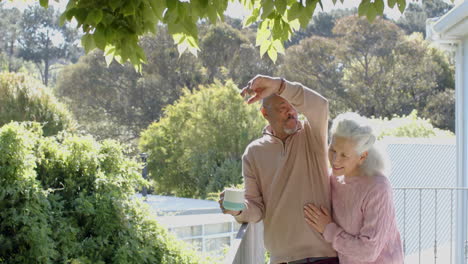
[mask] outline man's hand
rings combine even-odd
[[[246,96],[250,96],[247,102],[249,104],[256,102],[273,94],[278,93],[280,88],[282,84],[282,78],[276,78],[262,75],[258,75],[248,82],[247,86],[243,88],[241,92],[241,96],[245,97]]]
[[[220,200],[219,198],[218,202],[220,206],[221,211],[222,209],[223,214],[229,214],[233,216],[236,216],[240,214],[242,212],[240,211],[236,211],[228,210],[223,207],[224,194],[224,190],[223,192],[221,192],[219,196],[220,196]]]
[[[315,230],[320,233],[323,234],[327,225],[332,222],[332,218],[330,213],[327,209],[322,206],[319,208],[312,204],[308,204],[304,206],[304,213],[306,222]]]

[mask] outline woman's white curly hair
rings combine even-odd
[[[339,115],[333,120],[333,124],[330,131],[332,139],[335,136],[347,138],[353,140],[356,144],[356,151],[359,155],[366,151],[369,153],[364,163],[360,167],[364,173],[368,175],[385,174],[389,166],[388,159],[383,147],[376,145],[376,136],[372,127],[367,118],[363,117],[356,113],[348,112]]]

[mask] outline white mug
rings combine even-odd
[[[223,207],[228,210],[236,211],[240,211],[244,209],[245,209],[244,198],[244,190],[240,189],[229,188],[225,188],[224,194]]]

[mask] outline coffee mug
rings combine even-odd
[[[244,198],[244,190],[240,189],[229,188],[225,188],[224,194],[223,207],[228,210],[236,211],[240,211],[244,209],[245,209]]]

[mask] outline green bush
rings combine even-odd
[[[80,137],[64,133],[51,137],[43,137],[40,125],[36,123],[23,124],[11,123],[0,128],[0,184],[0,263],[73,263],[77,264],[116,263],[141,263],[192,264],[205,262],[193,251],[184,249],[185,244],[178,241],[156,222],[147,217],[143,206],[139,201],[132,199],[136,189],[146,183],[140,175],[141,167],[139,163],[126,157],[124,148],[115,141],[106,141],[99,143],[90,137]]]
[[[422,138],[443,137],[445,138],[450,137],[454,137],[454,135],[451,131],[443,130],[436,128],[431,124],[431,120],[418,117],[418,112],[414,110],[407,116],[395,116],[391,119],[384,118],[376,119],[370,119],[376,129],[379,138],[390,137],[399,137]]]
[[[141,150],[148,153],[148,168],[150,175],[155,181],[155,191],[160,194],[173,194],[186,197],[207,197],[208,193],[222,190],[226,185],[242,183],[241,166],[241,157],[245,148],[252,140],[261,136],[262,129],[266,123],[260,113],[258,105],[247,105],[239,94],[239,90],[231,81],[229,81],[224,85],[218,82],[206,87],[202,87],[192,92],[186,89],[183,95],[176,103],[165,108],[164,116],[157,122],[153,123],[141,134],[140,143]]]
[[[0,126],[8,123],[12,121],[35,121],[43,124],[43,130],[45,135],[54,135],[63,130],[71,130],[75,128],[75,123],[71,115],[63,104],[59,103],[48,88],[44,86],[38,81],[23,74],[0,72]]]

